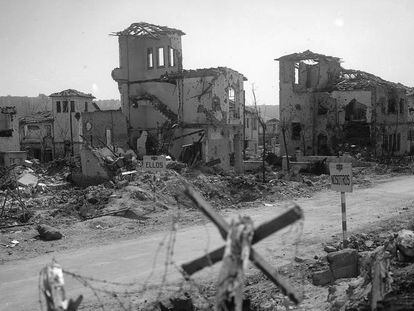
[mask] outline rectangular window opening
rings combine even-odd
[[[164,54],[164,49],[163,47],[159,47],[157,50],[157,67],[165,67]]]
[[[154,67],[153,56],[153,50],[152,48],[148,48],[147,51],[147,67],[148,69],[152,69]]]
[[[11,116],[10,114],[0,113],[0,137],[11,137],[12,135],[13,130],[12,127]]]
[[[391,114],[389,113],[393,114],[397,113],[397,104],[395,98],[390,98],[388,101],[388,113]]]
[[[61,105],[60,101],[57,101],[56,104],[56,109],[57,113],[61,113]]]
[[[253,119],[253,130],[257,130],[257,119],[255,119],[257,118]]]
[[[292,140],[300,140],[301,130],[301,124],[296,122],[292,122],[291,126],[292,130]]]
[[[298,85],[299,83],[299,63],[295,63],[294,68],[294,80],[295,85]]]
[[[235,100],[235,92],[234,88],[230,87],[229,86],[228,93],[228,97],[229,101],[230,101],[234,102]]]
[[[88,102],[85,102],[84,107],[84,111],[87,112],[88,112]]]
[[[170,67],[174,67],[175,65],[175,49],[174,49],[171,47],[169,47],[168,53],[169,65]]]
[[[400,114],[404,114],[404,100],[405,99],[401,98],[399,104],[399,110]]]
[[[63,101],[63,111],[61,112],[66,113],[68,112],[68,101]]]
[[[70,110],[71,112],[75,112],[75,102],[74,101],[70,101]]]

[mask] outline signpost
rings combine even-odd
[[[341,192],[341,200],[342,220],[343,240],[343,244],[345,248],[347,245],[346,235],[347,231],[346,214],[346,203],[345,192],[352,192],[353,188],[352,181],[352,163],[330,163],[329,165],[331,184],[331,189],[335,191]]]
[[[166,158],[165,154],[160,156],[143,156],[142,169],[142,170],[157,171],[162,171],[166,169]]]

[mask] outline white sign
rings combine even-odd
[[[161,171],[166,169],[166,156],[164,155],[162,156],[143,156],[142,169],[143,170],[157,171]]]
[[[331,189],[340,192],[352,192],[352,163],[330,163],[329,165],[331,184]]]

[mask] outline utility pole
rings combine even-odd
[[[265,183],[266,183],[265,171],[265,162],[266,148],[265,135],[266,129],[266,125],[264,121],[259,114],[257,106],[256,96],[255,94],[254,83],[252,86],[252,91],[253,95],[254,103],[256,114],[263,131],[263,144],[262,163],[262,182]]]
[[[290,163],[288,153],[286,139],[286,124],[284,119],[282,122],[282,134],[284,145],[285,152],[287,164],[287,169],[289,173],[290,171]]]
[[[72,109],[71,102],[70,100],[66,100],[69,113],[70,130],[71,148],[71,155],[73,158],[74,154],[74,148],[73,133],[72,116]],[[66,99],[70,99],[69,97]]]

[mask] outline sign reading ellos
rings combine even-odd
[[[352,192],[352,163],[331,163],[329,164],[331,184],[331,189],[340,192]]]
[[[157,171],[161,171],[166,169],[166,157],[165,155],[163,156],[143,156],[143,160],[142,169],[145,170]]]

